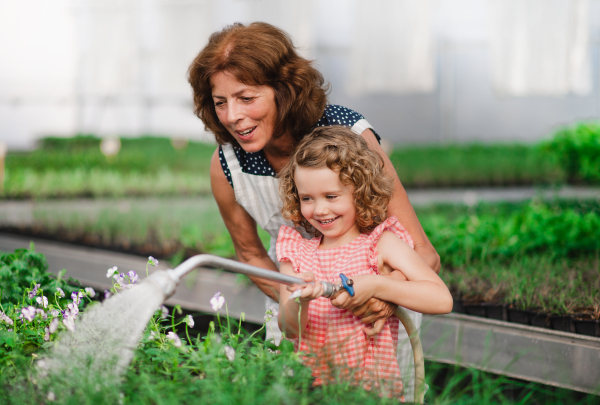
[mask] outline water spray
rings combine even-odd
[[[157,271],[133,288],[115,295],[85,312],[75,331],[65,334],[48,358],[40,361],[39,368],[42,373],[55,375],[82,369],[111,378],[120,377],[133,357],[133,353],[152,315],[175,291],[182,278],[197,267],[205,267],[222,269],[287,285],[304,285],[308,283],[302,279],[212,255],[203,254],[189,258],[174,269]],[[422,348],[417,329],[407,313],[402,307],[397,307],[395,314],[404,326],[409,336],[414,355],[415,375],[415,402],[423,404],[425,383],[424,376],[424,360]],[[342,275],[340,285],[324,281],[316,281],[323,284],[325,297],[330,298],[340,291],[345,290],[354,295],[352,280]]]

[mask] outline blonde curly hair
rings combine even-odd
[[[384,172],[384,159],[376,152],[371,150],[364,139],[351,131],[348,127],[340,126],[318,127],[299,142],[289,162],[279,174],[280,182],[279,191],[283,204],[282,213],[284,218],[292,221],[296,227],[300,226],[317,237],[321,234],[302,216],[300,201],[294,178],[296,167],[313,168],[321,168],[326,167],[339,173],[340,181],[345,185],[352,185],[354,189],[353,194],[356,210],[356,222],[361,233],[368,233],[385,220],[388,205],[394,190],[394,180]]]

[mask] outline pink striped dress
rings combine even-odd
[[[366,389],[379,391],[382,395],[400,398],[404,402],[400,372],[396,357],[398,338],[399,321],[395,316],[388,319],[381,333],[372,338],[367,338],[363,331],[361,321],[348,310],[339,309],[333,306],[328,298],[321,297],[309,302],[307,330],[302,333],[301,347],[295,340],[296,349],[306,353],[305,364],[312,368],[315,379],[314,385],[321,385],[338,379],[351,381],[356,384],[361,384]],[[276,246],[278,260],[291,262],[295,272],[313,272],[318,280],[333,282],[340,282],[339,274],[343,273],[350,278],[360,275],[378,274],[377,242],[385,230],[391,231],[413,248],[413,242],[411,236],[398,221],[396,217],[390,217],[368,234],[362,234],[346,245],[330,249],[317,249],[322,238],[305,239],[293,227],[281,226]]]

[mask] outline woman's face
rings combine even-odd
[[[224,71],[213,74],[210,79],[215,110],[220,121],[246,152],[256,152],[263,149],[272,139],[277,113],[274,90],[270,87],[265,85],[259,86],[247,85],[239,81],[230,72]]]

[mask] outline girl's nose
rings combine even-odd
[[[315,215],[319,216],[324,215],[328,213],[328,207],[326,202],[319,199],[318,199],[315,204],[315,209],[314,211]]]

